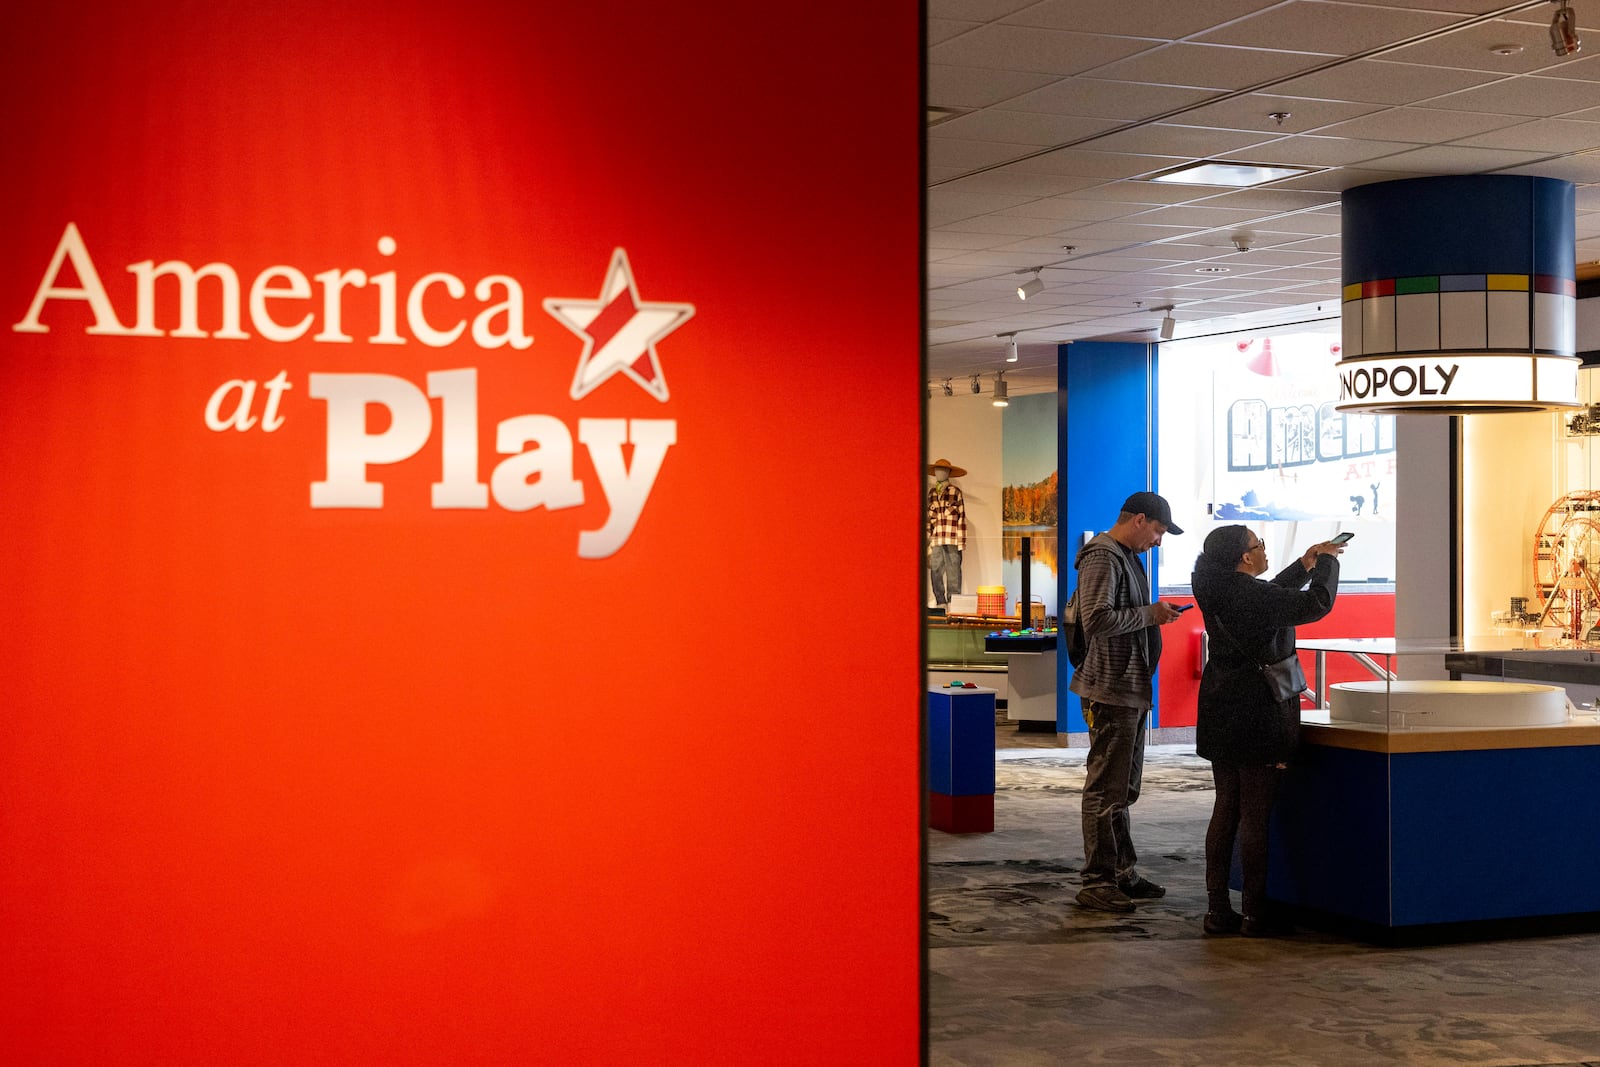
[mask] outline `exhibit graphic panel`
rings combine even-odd
[[[534,3],[202,5],[26,5],[9,12],[0,42],[0,109],[7,130],[0,246],[0,572],[7,624],[0,628],[0,905],[4,1063],[917,1063],[920,1037],[920,635],[915,614],[920,507],[919,5],[653,8]],[[830,652],[830,669],[879,717],[873,746],[859,745],[860,715],[793,681],[842,603],[875,639]],[[766,604],[780,617],[755,655],[727,653],[719,635]],[[829,542],[844,515],[893,533],[866,551]]]

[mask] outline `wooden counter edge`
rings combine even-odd
[[[1450,728],[1430,730],[1408,729],[1389,732],[1378,728],[1302,721],[1301,738],[1304,743],[1388,754],[1580,746],[1600,745],[1600,723],[1570,723],[1553,726],[1502,728]]]

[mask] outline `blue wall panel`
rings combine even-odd
[[[1153,429],[1155,362],[1151,347],[1141,343],[1107,342],[1076,342],[1058,348],[1059,414],[1058,438],[1060,485],[1059,549],[1061,561],[1060,597],[1064,601],[1078,585],[1073,561],[1087,531],[1105,531],[1115,522],[1121,503],[1133,492],[1157,487]],[[1058,656],[1058,732],[1081,732],[1087,730],[1078,697],[1068,691],[1072,670],[1067,656]],[[1158,576],[1151,564],[1152,589],[1158,588]]]

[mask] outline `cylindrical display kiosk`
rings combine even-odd
[[[1577,406],[1576,303],[1573,184],[1559,179],[1505,175],[1466,175],[1399,180],[1351,188],[1342,196],[1342,357],[1338,367],[1341,411],[1398,414],[1536,410]]]

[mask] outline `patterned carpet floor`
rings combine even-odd
[[[1152,746],[1147,759],[1144,794],[1132,811],[1141,872],[1169,889],[1128,917],[1088,911],[1073,903],[1083,859],[1079,813],[1085,751],[1016,735],[1002,724],[1000,743],[1032,746],[1003,749],[997,762],[996,832],[955,836],[929,831],[929,914],[930,1062],[937,1067],[1092,1065],[1351,1067],[1393,1064],[1569,1067],[1600,1064],[1600,935],[1576,935],[1393,949],[1310,931],[1282,941],[1203,937],[1203,839],[1212,801],[1210,767],[1187,746]]]

